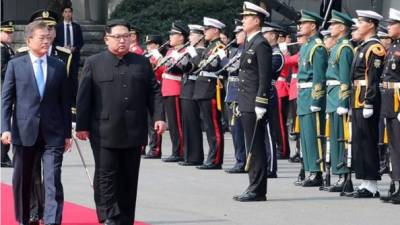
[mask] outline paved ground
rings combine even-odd
[[[278,179],[269,179],[268,184],[268,201],[255,203],[240,203],[232,200],[232,196],[241,192],[245,189],[248,182],[247,174],[237,174],[230,175],[220,170],[214,171],[201,171],[191,167],[182,167],[176,164],[170,164],[164,163],[159,160],[142,160],[138,193],[137,214],[137,219],[154,225],[337,225],[398,225],[399,206],[384,204],[376,199],[356,199],[340,197],[336,194],[318,191],[317,188],[308,188],[296,187],[292,184],[298,174],[299,164],[288,163],[287,160],[279,160]],[[93,193],[82,166],[78,153],[74,147],[72,152],[65,155],[63,169],[63,181],[66,200],[94,208]],[[234,161],[231,137],[229,133],[225,135],[225,168],[231,167]],[[93,173],[93,160],[88,143],[79,142],[91,173]],[[2,169],[1,174],[1,182],[11,184],[12,169]],[[170,145],[168,133],[164,137],[163,145],[164,155],[170,155]],[[386,175],[380,183],[381,193],[386,193],[389,181]]]

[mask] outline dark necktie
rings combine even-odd
[[[66,45],[68,46],[72,46],[71,40],[70,25],[71,24],[65,24],[67,25],[66,30]]]

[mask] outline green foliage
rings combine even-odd
[[[201,24],[204,16],[210,17],[221,20],[223,22],[227,25],[226,30],[230,35],[234,28],[234,19],[239,18],[239,14],[242,10],[243,0],[159,0],[155,1],[147,0],[124,0],[118,5],[113,13],[112,12],[111,18],[123,18],[136,25],[142,30],[142,34],[162,34],[165,38],[174,20],[181,20],[189,24]]]

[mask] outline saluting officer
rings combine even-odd
[[[266,201],[267,183],[267,153],[271,144],[267,145],[264,142],[264,137],[271,134],[266,134],[265,125],[270,118],[265,116],[268,106],[271,93],[272,69],[272,49],[261,33],[261,29],[264,19],[270,15],[266,10],[250,2],[244,2],[242,15],[243,29],[247,35],[244,49],[240,59],[239,80],[239,97],[238,95],[239,110],[241,114],[240,118],[243,125],[248,156],[247,164],[249,179],[249,185],[242,194],[233,197],[234,200],[243,202],[248,201]]]
[[[400,204],[400,134],[400,112],[399,108],[400,102],[400,11],[395,9],[391,8],[389,12],[389,19],[388,32],[390,37],[394,40],[393,43],[389,49],[385,60],[383,74],[382,106],[381,111],[382,115],[386,120],[389,147],[390,151],[390,157],[391,169],[390,173],[392,181],[395,183],[395,189],[390,190],[388,198],[383,198],[384,201],[390,201],[395,204]]]
[[[298,88],[297,109],[300,125],[300,133],[301,147],[305,171],[310,171],[309,175],[302,184],[305,187],[322,186],[322,172],[324,167],[323,163],[322,142],[320,138],[324,127],[325,112],[325,74],[327,66],[328,53],[317,31],[319,26],[323,20],[320,16],[313,12],[302,10],[302,16],[300,20],[300,31],[304,36],[308,38],[307,42],[303,44],[300,50],[298,78]]]
[[[190,45],[195,49],[197,56],[190,59],[191,69],[184,73],[181,84],[181,96],[180,94],[182,113],[183,141],[184,160],[178,165],[187,166],[202,165],[204,159],[203,140],[199,105],[197,103],[193,98],[195,84],[197,79],[197,75],[193,74],[193,68],[198,67],[205,49],[204,44],[204,27],[196,24],[189,24],[190,33],[189,37]]]
[[[379,84],[383,68],[383,61],[386,53],[383,45],[381,44],[376,35],[379,22],[383,17],[374,11],[362,10],[356,10],[358,18],[358,27],[357,32],[360,36],[362,42],[355,52],[351,72],[351,80],[353,84],[351,98],[352,116],[351,114],[352,128],[352,156],[353,161],[352,166],[356,174],[356,178],[363,180],[357,191],[348,195],[358,198],[370,198],[379,196],[377,185],[377,180],[381,179],[379,172],[379,165],[378,142],[379,137],[378,130],[381,101],[380,97]]]
[[[1,47],[1,87],[2,85],[4,80],[5,74],[7,67],[8,61],[10,61],[14,56],[14,52],[10,45],[12,43],[13,37],[14,28],[13,21],[2,21],[1,24],[0,33],[1,37],[0,49]],[[12,167],[12,163],[10,157],[9,159],[8,152],[11,146],[8,144],[3,144],[1,141],[1,167]]]
[[[329,22],[330,24],[331,37],[336,43],[331,49],[326,75],[327,97],[326,114],[327,112],[327,127],[329,135],[329,144],[330,154],[329,156],[332,174],[339,175],[339,179],[333,186],[329,188],[329,192],[342,192],[346,174],[349,174],[349,169],[345,166],[338,168],[339,164],[344,163],[345,155],[345,142],[341,141],[344,137],[344,123],[347,119],[347,114],[349,111],[349,105],[350,89],[351,85],[350,80],[350,74],[351,64],[353,60],[353,47],[347,37],[353,23],[352,18],[345,14],[332,9],[332,16]]]
[[[220,40],[220,32],[226,25],[216,19],[204,17],[203,22],[204,28],[205,40],[209,42],[207,49],[203,53],[201,62],[199,63],[199,67],[202,71],[200,72],[195,84],[193,98],[198,102],[203,120],[204,128],[206,132],[209,145],[209,151],[208,156],[203,165],[196,167],[199,169],[221,169],[223,161],[224,141],[224,132],[221,123],[222,110],[221,105],[221,88],[222,84],[215,72],[221,69],[224,64],[223,49],[225,46]]]

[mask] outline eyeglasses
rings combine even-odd
[[[119,40],[124,39],[124,40],[129,38],[130,36],[130,34],[129,33],[125,33],[125,34],[110,35],[107,35],[107,36],[112,38],[116,40]]]

